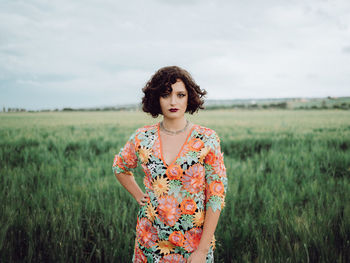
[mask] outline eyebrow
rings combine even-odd
[[[182,93],[186,94],[186,90],[184,90],[175,92],[177,94]],[[167,90],[163,93],[168,94],[172,93],[168,90]]]

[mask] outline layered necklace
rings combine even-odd
[[[163,121],[161,121],[160,126],[161,129],[166,133],[170,135],[175,135],[185,131],[189,124],[189,122],[186,118],[186,124],[184,128],[176,131],[171,131],[166,129],[163,124]]]

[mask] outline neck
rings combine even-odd
[[[173,119],[163,118],[163,123],[164,127],[168,130],[175,131],[180,130],[184,128],[186,124],[186,118],[184,117],[180,119]]]

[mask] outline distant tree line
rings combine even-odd
[[[206,106],[206,109],[210,110],[221,109],[236,109],[234,108],[241,109],[264,109],[273,108],[280,109],[284,109],[288,108],[288,106],[287,102],[280,102],[280,103],[260,104],[255,103],[245,104],[241,104],[221,105],[212,105]]]
[[[350,102],[342,102],[334,103],[334,99],[327,99],[328,103],[324,100],[310,103],[306,102],[301,105],[296,104],[296,105],[292,102],[286,102],[286,101],[271,103],[250,103],[224,104],[205,105],[205,110],[228,109],[287,109],[304,110],[327,109],[331,109],[350,110]],[[35,110],[27,110],[23,108],[7,108],[3,107],[3,112],[55,112],[62,111],[60,112],[81,111],[134,111],[141,110],[141,105],[127,105],[129,106],[106,107],[84,108],[74,108],[66,107],[62,109],[57,109],[57,108],[53,110],[49,109]]]
[[[7,110],[4,106],[3,108],[3,112],[26,112],[27,110],[23,108],[7,108]]]
[[[141,108],[136,106],[132,107],[122,106],[120,107],[107,107],[97,108],[99,107],[93,108],[74,108],[66,107],[62,109],[49,109],[33,110],[29,110],[22,108],[9,108],[3,107],[2,113],[3,112],[57,112],[81,111],[128,111],[133,111],[138,110]]]
[[[320,105],[305,105],[294,108],[297,109],[332,109],[337,109],[346,110],[350,110],[350,103],[345,102],[332,104],[333,105],[327,105],[324,100]]]
[[[307,105],[295,106],[286,102],[275,103],[261,104],[254,103],[252,104],[243,104],[221,105],[214,105],[206,106],[207,111],[208,110],[225,109],[296,109],[294,110],[304,109],[308,110],[308,109],[312,110],[319,109],[319,110],[326,109],[335,109],[350,110],[350,102],[337,103],[329,105],[327,105],[324,100],[321,104],[317,105]]]
[[[121,106],[119,107],[107,107],[97,108],[99,107],[93,108],[63,108],[62,111],[123,111],[127,110],[128,111],[133,111],[138,110],[141,108],[137,106]]]

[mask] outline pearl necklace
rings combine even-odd
[[[186,118],[186,124],[184,128],[180,130],[175,131],[171,131],[166,129],[163,124],[163,121],[161,121],[160,126],[163,131],[170,135],[175,135],[185,131],[189,124],[189,122]]]

